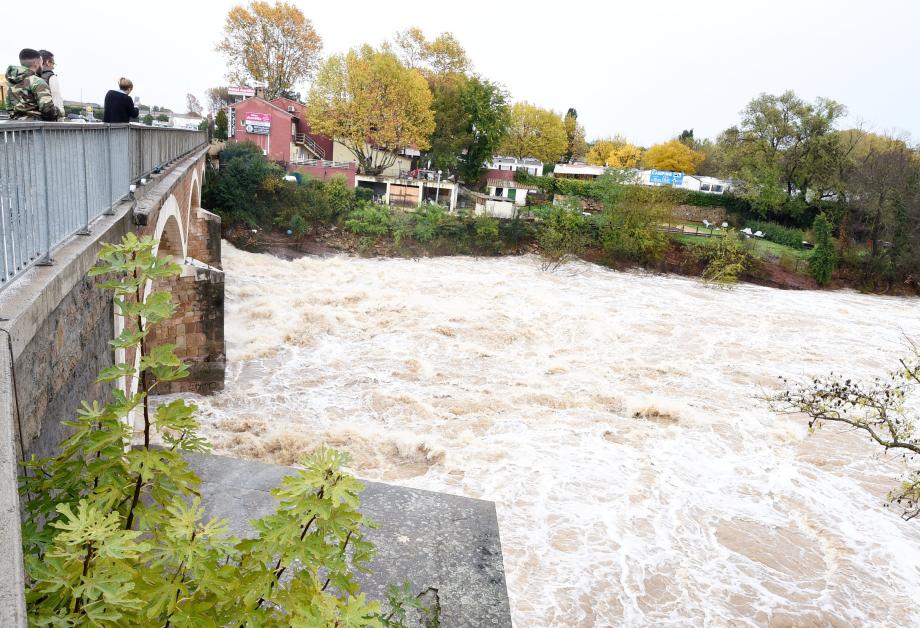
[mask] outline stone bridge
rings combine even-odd
[[[190,363],[192,376],[161,392],[191,391],[205,393],[223,388],[225,359],[223,324],[224,279],[221,264],[220,217],[201,207],[201,188],[205,175],[207,146],[201,146],[139,180],[136,190],[76,234],[49,250],[52,264],[31,264],[0,292],[0,413],[0,555],[6,575],[0,588],[0,626],[18,625],[24,616],[19,525],[20,510],[16,486],[18,460],[51,454],[67,431],[62,422],[71,419],[81,400],[106,400],[110,393],[105,385],[94,382],[100,369],[113,364],[118,359],[109,343],[124,326],[114,309],[111,293],[97,288],[97,279],[87,277],[102,243],[119,241],[129,231],[159,239],[158,255],[171,255],[182,267],[181,275],[168,285],[148,287],[169,290],[179,308],[176,316],[159,328],[155,341],[176,343],[178,355]]]
[[[221,263],[220,219],[200,206],[207,150],[202,142],[184,146],[168,136],[167,153],[151,160],[146,152],[157,138],[138,126],[88,130],[75,144],[65,131],[49,130],[72,144],[70,158],[82,164],[61,160],[60,168],[71,168],[71,187],[49,187],[47,154],[44,185],[27,184],[29,168],[11,169],[31,140],[38,152],[50,146],[45,137],[14,137],[0,124],[0,271],[0,397],[0,596],[0,627],[26,626],[18,488],[18,460],[53,454],[81,400],[108,400],[112,384],[96,384],[97,372],[126,356],[116,355],[109,343],[123,328],[110,294],[97,286],[98,280],[87,276],[102,243],[119,241],[129,231],[158,239],[158,256],[170,255],[181,264],[182,273],[166,285],[148,287],[171,291],[178,314],[158,327],[150,342],[171,342],[190,366],[191,376],[157,392],[211,392],[223,388],[225,361],[223,321],[224,279]],[[367,536],[379,550],[370,575],[361,576],[362,588],[374,599],[383,599],[387,584],[406,580],[438,596],[441,626],[511,626],[495,506],[490,502],[370,482],[362,500],[362,511],[382,526]],[[202,480],[203,503],[209,516],[226,517],[234,535],[250,534],[249,519],[272,512],[276,502],[269,492],[291,469],[258,463],[202,455],[189,458]],[[118,145],[108,130],[131,135],[118,154],[131,156],[129,167],[111,162],[89,177],[87,147],[110,157]],[[20,255],[21,243],[32,244],[29,255]],[[132,196],[126,195],[131,181],[140,183]],[[35,220],[46,234],[35,239]],[[110,174],[108,193],[99,183]],[[116,178],[121,188],[112,190],[111,180]],[[49,222],[70,217],[60,225]]]

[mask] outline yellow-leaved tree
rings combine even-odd
[[[674,138],[673,140],[652,146],[644,154],[642,160],[644,166],[648,168],[693,174],[705,158],[705,154],[694,150]]]
[[[587,154],[587,162],[594,165],[602,165],[618,169],[637,168],[642,157],[642,149],[628,142],[620,136],[612,138],[599,140],[594,143]]]
[[[555,112],[532,105],[526,102],[521,102],[513,105],[511,109],[511,121],[499,151],[502,154],[519,158],[532,157],[546,163],[555,163],[565,154],[568,147],[568,138],[562,117]]]
[[[272,99],[292,89],[297,83],[312,78],[317,68],[322,47],[322,40],[315,30],[312,23],[298,7],[286,2],[277,2],[273,5],[263,1],[257,0],[246,6],[236,6],[231,9],[226,18],[223,38],[215,48],[226,56],[228,67],[228,79],[234,82],[244,84],[252,82],[264,84],[267,99]]]
[[[453,34],[449,32],[442,33],[432,40],[428,40],[420,28],[414,26],[397,33],[392,44],[388,43],[383,46],[386,51],[392,50],[406,67],[419,70],[429,79],[439,76],[454,74],[467,74],[471,69],[471,64],[465,50]]]
[[[376,50],[367,45],[344,54],[332,55],[321,67],[309,93],[307,111],[313,132],[333,137],[344,145],[355,157],[362,173],[378,174],[395,163],[398,151],[411,146],[423,151],[428,148],[435,125],[432,110],[432,96],[425,78],[416,70],[405,67],[392,52]]]

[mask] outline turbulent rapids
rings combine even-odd
[[[747,285],[726,292],[683,278],[616,272],[580,263],[546,274],[534,258],[363,259],[342,257],[283,260],[225,247],[229,368],[226,392],[198,400],[204,427],[219,453],[289,464],[322,441],[350,452],[358,476],[492,500],[497,504],[513,616],[517,626],[692,625],[920,625],[920,524],[903,522],[883,504],[898,475],[899,466],[855,434],[828,428],[810,437],[801,417],[773,415],[758,398],[780,387],[779,375],[800,378],[833,370],[862,378],[885,373],[905,351],[907,337],[920,338],[920,301],[835,292],[787,292]]]

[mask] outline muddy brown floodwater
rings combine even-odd
[[[497,504],[513,616],[517,626],[698,625],[920,625],[920,524],[904,522],[882,504],[899,473],[898,465],[856,435],[828,428],[810,437],[802,418],[773,415],[756,396],[779,389],[779,375],[800,378],[833,370],[860,378],[885,373],[906,350],[905,336],[920,337],[920,300],[836,292],[782,291],[747,285],[729,291],[709,288],[692,279],[611,270],[580,263],[546,274],[534,258],[361,259],[343,256],[286,261],[225,246],[229,371],[226,392],[199,400],[205,431],[221,453],[289,464],[322,441],[351,452],[354,471],[361,477],[492,500]]]

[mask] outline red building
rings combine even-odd
[[[230,105],[228,109],[230,141],[244,142],[248,141],[260,146],[268,159],[284,164],[288,170],[295,170],[323,179],[338,175],[345,176],[353,186],[356,165],[332,161],[333,143],[331,138],[313,133],[306,118],[305,105],[296,101],[280,97],[268,102],[259,96],[254,96]]]

